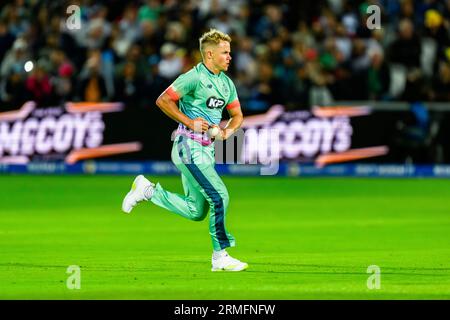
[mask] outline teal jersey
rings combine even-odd
[[[224,108],[229,109],[240,106],[235,86],[231,79],[223,72],[216,75],[205,66],[204,63],[199,63],[189,71],[179,76],[169,87],[166,91],[172,99],[179,102],[180,111],[187,115],[189,118],[194,119],[198,117],[202,117],[210,123],[218,125],[222,118],[222,113]]]

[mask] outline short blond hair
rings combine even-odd
[[[199,42],[199,46],[202,57],[204,57],[203,52],[204,54],[204,49],[207,45],[214,44],[212,45],[217,45],[222,41],[226,41],[230,43],[231,43],[231,37],[228,35],[216,29],[211,29],[207,32],[206,32],[200,37]]]

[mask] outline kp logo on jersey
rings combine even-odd
[[[206,102],[207,107],[211,109],[215,109],[220,108],[224,106],[225,102],[223,99],[217,98],[213,96],[211,97],[209,97]]]

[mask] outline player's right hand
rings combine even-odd
[[[200,117],[196,118],[191,120],[191,125],[190,123],[189,128],[195,132],[205,132],[209,129],[209,125],[208,121]]]

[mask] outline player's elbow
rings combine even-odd
[[[165,94],[160,95],[156,100],[156,102],[155,102],[158,107],[161,108],[163,104],[163,98],[164,100],[163,96]]]
[[[166,109],[165,108],[169,103],[168,99],[164,93],[158,97],[156,101],[156,105],[162,110]]]
[[[174,102],[170,96],[165,92],[164,92],[157,98],[156,103],[156,104],[160,109],[164,109],[167,106]]]

